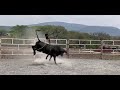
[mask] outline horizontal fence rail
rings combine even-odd
[[[120,40],[91,40],[75,39],[51,39],[51,44],[54,45],[59,45],[67,50],[68,50],[69,54],[99,54],[104,55],[102,54],[116,55],[120,55]],[[33,55],[33,52],[31,46],[34,45],[37,40],[36,38],[34,39],[27,39],[11,38],[1,38],[0,41],[0,55]],[[46,39],[44,38],[40,38],[40,40],[46,43]],[[107,48],[103,48],[104,46],[109,47]]]
[[[38,40],[36,39],[26,39],[12,38],[1,38],[0,41],[0,55],[33,55],[32,47],[30,46],[35,45],[35,42]],[[67,40],[65,39],[51,39],[51,43],[52,45],[56,45],[65,46],[62,48],[66,48],[68,46],[66,44]],[[40,38],[40,40],[46,43],[46,39],[44,38]]]

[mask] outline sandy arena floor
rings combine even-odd
[[[82,59],[69,59],[61,58],[57,58],[57,61],[58,65],[56,65],[55,66],[53,58],[51,61],[45,59],[45,57],[41,57],[43,58],[36,58],[35,60],[31,59],[4,59],[0,60],[0,75],[120,75],[120,60],[100,60]]]

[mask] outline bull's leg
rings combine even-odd
[[[52,56],[50,54],[50,57],[49,62],[51,60]]]
[[[32,46],[33,51],[33,55],[37,55],[36,54],[35,46]]]
[[[54,56],[54,61],[57,66],[56,60],[56,56]]]
[[[35,46],[32,46],[33,52],[34,57],[33,55],[35,61],[36,57],[35,58],[36,53]]]
[[[36,51],[34,50],[33,54],[34,52],[34,55],[36,55]]]
[[[36,56],[34,54],[33,58],[34,56],[34,60],[36,60]]]
[[[48,58],[49,54],[46,56],[46,60]]]

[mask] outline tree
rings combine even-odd
[[[0,32],[0,36],[6,36],[8,31],[1,29]]]
[[[12,27],[10,32],[11,36],[11,37],[18,38],[24,38],[25,36],[25,31],[28,27],[23,25],[19,26],[21,25],[15,25],[17,26]]]
[[[101,40],[99,39],[110,40],[111,38],[112,37],[108,34],[100,32],[96,32],[98,33],[93,33],[92,35],[94,39],[96,39]]]
[[[48,35],[52,38],[58,39],[56,38],[63,38],[61,39],[66,38],[67,38],[67,31],[64,27],[60,26],[44,25],[46,26],[40,26],[34,27],[36,26],[32,27],[37,30],[40,30],[42,34],[46,34],[44,33],[50,34]],[[38,34],[39,34],[39,33],[38,32]]]

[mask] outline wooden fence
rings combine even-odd
[[[108,54],[111,55],[120,55],[120,40],[90,40],[74,39],[51,39],[51,43],[54,45],[59,45],[67,50],[68,50],[69,54],[100,54],[101,56],[104,55]],[[0,41],[0,55],[33,55],[33,52],[31,46],[34,45],[37,40],[38,39],[26,39],[10,38],[1,38]],[[40,38],[40,40],[44,42],[46,41],[45,38]],[[109,48],[104,48],[104,46],[108,47]]]

